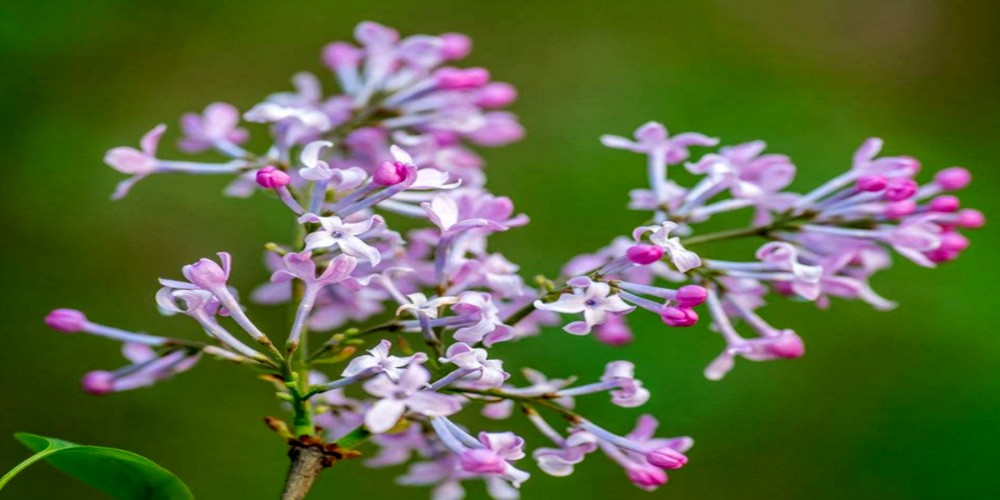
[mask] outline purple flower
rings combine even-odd
[[[607,148],[622,149],[650,155],[662,156],[667,164],[676,164],[684,161],[690,156],[689,147],[694,146],[701,146],[710,147],[718,144],[718,139],[708,137],[699,133],[683,133],[670,137],[666,128],[662,124],[655,122],[648,122],[635,130],[634,140],[612,135],[605,135],[601,137],[601,141]]]
[[[125,196],[134,184],[156,171],[157,167],[157,161],[156,156],[159,143],[166,129],[166,125],[159,124],[143,136],[140,141],[140,149],[129,147],[117,147],[108,151],[104,158],[105,163],[122,173],[132,176],[128,179],[119,183],[112,197],[114,199],[119,199]]]
[[[456,379],[463,382],[474,382],[476,386],[491,387],[500,387],[510,375],[503,370],[502,361],[488,358],[487,350],[480,348],[473,348],[466,344],[461,342],[450,345],[445,356],[439,359],[444,363],[450,363],[458,367],[462,375]]]
[[[636,228],[632,234],[634,240],[639,243],[646,234],[650,233],[649,240],[655,245],[663,249],[667,254],[677,270],[683,273],[701,265],[701,259],[697,254],[684,248],[678,237],[669,235],[679,227],[676,223],[666,221],[657,226],[644,226]]]
[[[610,287],[607,283],[599,282],[593,282],[588,279],[586,284],[582,280],[577,282],[583,286],[575,286],[572,293],[563,293],[555,302],[547,303],[540,300],[535,302],[535,307],[542,310],[551,311],[566,314],[583,313],[584,320],[573,322],[565,326],[563,330],[575,335],[587,335],[594,326],[602,324],[606,321],[609,313],[620,313],[634,310],[617,295],[610,295]]]
[[[306,287],[317,291],[323,287],[342,281],[351,275],[357,264],[357,259],[345,254],[338,255],[331,260],[321,274],[317,275],[316,263],[313,259],[311,252],[305,251],[300,253],[291,252],[282,257],[283,268],[277,270],[272,274],[271,281],[275,283],[282,283],[294,279],[298,279],[306,284]]]
[[[408,410],[418,414],[431,417],[451,415],[460,410],[462,405],[461,398],[423,390],[427,386],[430,379],[430,373],[418,364],[410,364],[395,382],[387,377],[375,377],[364,384],[365,391],[379,398],[365,414],[365,426],[374,433],[382,433],[390,430],[404,414]]]
[[[631,343],[634,337],[623,316],[625,315],[613,314],[608,316],[607,320],[602,324],[595,327],[595,338],[599,341],[605,344],[615,346],[621,346]]]
[[[482,342],[488,347],[498,342],[509,340],[513,338],[513,332],[511,328],[504,324],[497,307],[493,302],[491,294],[471,291],[464,292],[458,296],[458,300],[452,307],[452,311],[470,323],[465,326],[458,328],[454,334],[454,338],[461,342],[475,343]]]
[[[186,349],[176,349],[159,355],[151,346],[143,344],[125,343],[122,348],[123,355],[131,364],[115,371],[93,371],[86,374],[82,380],[83,389],[90,394],[99,395],[136,389],[149,386],[190,369],[198,362],[200,351],[192,352]]]
[[[649,399],[650,394],[634,376],[634,364],[627,361],[616,361],[608,364],[602,377],[601,382],[575,387],[559,389],[554,395],[566,398],[606,391],[610,391],[612,402],[616,405],[629,408],[643,405]]]
[[[575,465],[583,461],[586,455],[598,449],[598,440],[594,435],[584,431],[576,431],[569,434],[559,448],[536,448],[532,455],[540,469],[550,475],[558,477],[566,477],[573,473]]]
[[[389,380],[398,382],[405,372],[405,368],[411,365],[418,365],[426,361],[427,357],[425,353],[417,353],[411,356],[399,357],[389,354],[391,343],[385,339],[373,348],[367,351],[370,354],[354,357],[341,374],[344,377],[352,377],[367,372],[384,373]]]
[[[601,382],[616,384],[619,388],[611,391],[612,399],[613,403],[622,407],[633,407],[640,406],[646,402],[650,396],[649,391],[643,387],[641,382],[634,378],[634,364],[626,361],[617,361],[608,364],[604,374],[601,378]]]
[[[181,118],[181,126],[184,136],[179,142],[180,148],[186,152],[195,153],[215,148],[225,151],[232,150],[232,146],[244,143],[248,137],[248,132],[244,129],[239,127],[240,115],[238,109],[227,103],[217,102],[208,105],[202,114],[192,113],[184,114]]]
[[[336,248],[345,254],[367,261],[373,266],[378,265],[381,260],[381,254],[377,249],[364,241],[361,237],[372,230],[373,226],[384,223],[380,216],[374,216],[359,222],[345,222],[338,216],[322,217],[311,214],[305,214],[299,219],[300,223],[318,223],[322,228],[307,235],[305,251],[319,249]]]

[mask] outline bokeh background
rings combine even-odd
[[[221,99],[245,109],[270,92],[289,88],[288,76],[302,69],[322,72],[317,55],[326,41],[349,38],[354,23],[371,18],[410,33],[466,32],[476,40],[471,63],[489,66],[496,78],[517,84],[522,94],[515,108],[529,131],[526,141],[486,153],[493,191],[511,195],[534,224],[496,237],[496,245],[529,274],[555,272],[566,259],[627,232],[638,220],[624,208],[627,190],[645,180],[641,157],[601,148],[596,137],[606,132],[626,134],[648,119],[664,120],[673,131],[698,130],[734,143],[759,138],[792,157],[801,170],[794,188],[807,189],[845,168],[856,145],[873,134],[887,139],[887,153],[915,155],[930,170],[956,164],[970,167],[977,180],[962,200],[994,217],[999,213],[997,159],[1000,124],[1000,3],[991,0],[829,1],[540,2],[247,0],[169,2],[15,0],[0,2],[0,129],[3,341],[0,354],[0,471],[28,455],[9,435],[25,431],[134,450],[174,471],[203,499],[276,499],[286,467],[285,446],[260,423],[263,415],[280,415],[268,387],[230,365],[205,362],[193,372],[151,389],[94,399],[78,390],[78,378],[89,369],[119,366],[117,346],[97,339],[47,332],[40,319],[54,306],[78,307],[100,322],[174,335],[198,336],[194,322],[157,316],[153,301],[158,276],[175,276],[183,264],[225,248],[236,256],[235,282],[245,291],[267,277],[258,260],[262,242],[284,238],[290,224],[269,199],[222,199],[220,178],[159,177],[144,182],[120,203],[107,200],[119,175],[100,163],[106,148],[133,143],[151,126]],[[663,434],[695,436],[691,463],[654,496],[678,498],[819,499],[999,498],[1000,398],[996,233],[989,225],[959,262],[930,271],[902,262],[876,280],[877,289],[903,306],[883,314],[859,304],[839,302],[829,311],[776,299],[765,311],[774,323],[796,329],[807,340],[808,354],[800,361],[739,365],[724,382],[707,382],[700,373],[722,344],[703,324],[689,331],[666,330],[656,319],[637,315],[635,344],[617,350],[558,332],[504,347],[509,367],[538,366],[553,374],[595,378],[609,359],[633,359],[654,396],[644,410],[661,417]],[[647,498],[628,484],[619,468],[594,455],[568,480],[537,474],[522,490],[529,498]],[[326,473],[315,490],[314,498],[424,498],[428,492],[391,485],[395,471],[369,471],[347,462]],[[46,465],[36,465],[12,482],[2,497],[14,499],[99,498]],[[639,411],[621,411],[598,398],[583,401],[583,411],[614,429],[629,430]],[[285,320],[278,310],[258,313],[273,330]],[[751,248],[735,245],[718,251],[747,256]]]

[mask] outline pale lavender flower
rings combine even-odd
[[[450,363],[459,369],[444,377],[445,383],[440,380],[435,382],[432,387],[438,390],[452,382],[471,383],[478,387],[500,387],[511,376],[503,370],[503,361],[495,359],[488,359],[488,352],[484,349],[471,347],[467,344],[461,342],[450,345],[445,356],[439,359],[444,363]]]
[[[425,353],[417,353],[411,356],[401,357],[390,354],[391,342],[382,339],[374,348],[367,350],[368,354],[354,357],[341,374],[344,377],[353,377],[365,372],[384,373],[388,379],[394,382],[398,382],[405,372],[406,368],[412,364],[417,365],[426,361],[427,357]]]
[[[307,235],[305,250],[309,251],[319,249],[335,248],[348,255],[365,260],[375,267],[381,260],[381,254],[376,248],[364,241],[361,237],[373,229],[373,227],[384,223],[382,218],[378,216],[373,216],[358,222],[347,222],[336,216],[322,217],[312,214],[305,214],[299,219],[300,223],[319,223],[322,228]]]
[[[701,259],[697,254],[684,248],[678,237],[670,235],[679,227],[676,223],[667,221],[657,225],[637,227],[632,234],[634,240],[640,243],[645,235],[649,233],[649,241],[663,249],[679,272],[684,273],[701,265]]]
[[[247,130],[239,127],[240,117],[239,111],[233,106],[227,103],[217,102],[207,105],[202,114],[190,113],[182,115],[180,124],[184,135],[179,142],[180,148],[186,152],[195,153],[214,148],[236,157],[241,157],[247,153],[237,146],[247,141],[248,137]]]
[[[617,295],[612,295],[610,287],[607,283],[590,281],[589,279],[584,278],[577,281],[572,293],[563,293],[555,302],[547,303],[540,300],[535,302],[535,307],[542,310],[551,311],[566,314],[582,313],[585,320],[568,323],[563,330],[575,335],[587,335],[594,326],[604,323],[607,319],[609,313],[620,313],[634,310],[634,307],[628,305]]]
[[[496,343],[509,340],[514,336],[511,328],[504,324],[497,307],[493,302],[490,294],[470,291],[460,294],[456,303],[451,306],[452,311],[469,323],[457,329],[453,335],[456,340],[473,344],[482,342],[488,347]]]
[[[201,351],[193,351],[183,348],[176,349],[160,354],[147,344],[125,343],[122,347],[123,356],[132,364],[113,371],[91,371],[84,376],[81,382],[84,390],[92,395],[99,395],[147,387],[190,369],[197,363]]]
[[[460,410],[462,405],[461,398],[424,390],[428,385],[430,378],[429,372],[417,363],[409,365],[395,382],[387,377],[376,377],[364,383],[364,390],[378,399],[365,414],[365,426],[374,433],[381,433],[390,430],[408,410],[418,414],[431,417],[451,415]]]

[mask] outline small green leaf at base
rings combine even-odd
[[[62,440],[25,433],[19,433],[14,436],[23,444],[36,453],[0,478],[0,490],[15,475],[34,462],[44,459],[63,472],[118,500],[193,500],[193,495],[187,486],[170,472],[144,457],[127,451],[104,447],[80,445]]]

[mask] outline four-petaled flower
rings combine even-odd
[[[305,250],[309,251],[318,249],[337,248],[345,254],[367,261],[374,267],[381,262],[381,255],[378,249],[366,243],[359,237],[370,231],[377,224],[383,224],[381,216],[373,216],[360,222],[345,222],[338,216],[322,217],[308,213],[299,218],[300,223],[319,223],[322,228],[307,235],[305,241]]]
[[[430,417],[452,415],[461,409],[462,401],[460,397],[424,390],[429,385],[430,373],[419,364],[411,363],[395,382],[387,377],[377,377],[364,383],[364,391],[379,398],[365,414],[365,425],[371,432],[380,433],[390,430],[404,414],[408,410],[418,414]]]
[[[398,381],[404,372],[405,368],[410,365],[423,363],[427,358],[426,353],[418,352],[411,356],[401,357],[390,354],[391,342],[382,339],[379,344],[367,351],[369,354],[354,357],[342,373],[342,377],[352,377],[368,371],[383,373],[392,381]]]
[[[619,313],[631,311],[635,308],[627,304],[616,294],[612,296],[609,284],[602,282],[594,282],[584,278],[581,280],[577,279],[572,293],[564,293],[554,302],[546,302],[539,300],[534,303],[535,307],[539,309],[569,314],[578,313],[583,313],[584,320],[572,322],[565,326],[564,330],[571,334],[580,335],[588,334],[593,326],[602,324],[606,321],[609,313]]]

